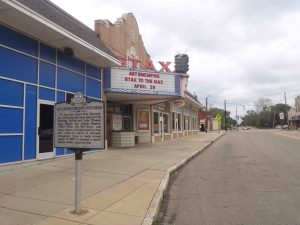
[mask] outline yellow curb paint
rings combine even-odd
[[[282,134],[280,133],[273,133],[281,136],[283,136],[296,139],[300,140],[300,138],[294,136]]]

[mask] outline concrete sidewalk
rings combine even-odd
[[[222,134],[216,133],[202,133],[200,134],[155,144],[141,144],[134,148],[129,148],[122,150],[112,150],[83,155],[83,163],[82,208],[87,209],[88,213],[81,215],[75,215],[70,213],[74,208],[74,157],[60,158],[16,165],[0,167],[0,225],[79,225],[83,224],[104,225],[131,225],[150,224],[158,206],[163,189],[166,185],[169,171],[204,149]]]

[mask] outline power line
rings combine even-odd
[[[265,96],[270,96],[278,94],[279,93],[272,93],[268,94],[268,92],[279,90],[279,91],[287,88],[294,87],[299,87],[299,84],[295,84],[293,85],[285,86],[272,89],[265,90],[261,91],[255,91],[247,92],[239,94],[226,95],[222,95],[212,96],[209,98],[218,98],[220,97],[228,99],[228,97],[232,97],[244,95],[261,95],[257,93],[266,93]]]

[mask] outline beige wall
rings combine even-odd
[[[116,56],[122,55],[123,57],[132,56],[141,60],[142,65],[144,65],[146,60],[150,60],[150,57],[146,50],[143,42],[142,37],[139,32],[139,28],[136,19],[132,13],[125,14],[114,23],[107,20],[95,20],[95,31],[99,34],[100,38],[111,50]],[[133,55],[135,50],[135,56]]]

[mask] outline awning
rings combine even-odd
[[[107,101],[112,101],[124,104],[147,104],[151,105],[160,103],[165,102],[171,101],[183,98],[176,96],[155,95],[136,94],[122,93],[116,93],[108,92],[106,93],[107,99]]]

